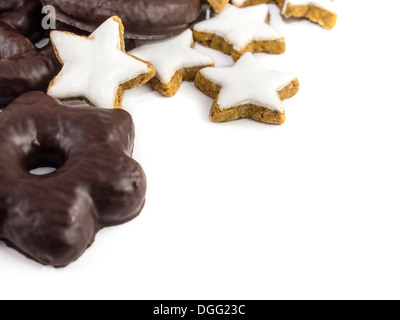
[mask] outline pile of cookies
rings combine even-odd
[[[16,98],[25,92],[35,90],[46,91],[49,83],[54,76],[60,70],[60,66],[53,49],[50,44],[39,50],[34,44],[37,41],[46,36],[41,24],[43,18],[41,14],[42,6],[40,0],[2,0],[0,3],[0,108],[3,108]]]
[[[285,52],[285,37],[269,25],[269,3],[276,3],[285,17],[303,17],[331,29],[337,21],[329,0],[231,0],[208,0],[209,5],[200,0],[108,0],[102,1],[60,0],[3,0],[0,5],[0,107],[6,108],[0,115],[0,153],[7,156],[0,164],[0,239],[27,256],[41,263],[58,267],[65,266],[74,261],[93,243],[96,234],[101,228],[123,223],[137,217],[144,206],[146,189],[146,177],[140,165],[131,158],[134,144],[134,126],[130,115],[121,109],[125,91],[148,83],[163,96],[169,97],[177,94],[182,81],[193,81],[198,89],[214,99],[209,119],[218,122],[247,118],[270,124],[282,124],[285,120],[285,112],[282,100],[293,96],[299,91],[299,81],[295,75],[265,69],[254,57],[252,53],[281,54]],[[50,44],[39,50],[33,43],[46,35],[41,26],[43,5],[53,7],[58,30],[50,32]],[[216,68],[212,59],[194,49],[194,41],[230,55],[236,64],[229,68]],[[30,174],[33,169],[47,166],[57,170],[43,177]],[[60,101],[85,100],[92,106],[70,106]]]
[[[286,18],[306,18],[313,22],[320,24],[323,27],[327,29],[331,29],[336,25],[337,15],[335,12],[333,4],[333,0],[319,0],[315,1],[305,0],[231,0],[232,4],[238,7],[245,7],[265,3],[277,4],[281,11],[281,14]],[[210,4],[215,12],[220,13],[230,1],[228,0],[207,0]]]

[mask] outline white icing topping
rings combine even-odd
[[[141,46],[129,52],[131,54],[144,60],[151,62],[157,71],[157,78],[164,84],[170,83],[177,70],[194,67],[210,66],[214,63],[212,59],[198,52],[192,48],[193,42],[193,32],[189,29],[177,36],[169,39],[157,41],[143,41],[139,43]]]
[[[333,1],[334,0],[285,0],[285,3],[282,12],[285,13],[287,8],[287,5],[290,4],[293,6],[314,6],[331,12],[335,12],[335,7]]]
[[[239,51],[244,49],[247,45],[253,41],[271,41],[283,39],[283,36],[269,25],[266,22],[269,11],[268,5],[264,4],[243,8],[239,8],[228,4],[223,11],[212,19],[200,22],[194,26],[194,30],[198,32],[215,34],[224,39],[229,43],[233,45],[234,49]]]
[[[121,48],[121,41],[120,24],[111,17],[87,38],[64,32],[54,31],[51,34],[51,39],[64,65],[61,72],[56,78],[54,83],[49,89],[48,94],[56,98],[64,99],[84,97],[90,100],[95,106],[110,109],[114,108],[117,94],[119,86],[137,77],[142,74],[149,72],[147,64],[125,53]]]
[[[232,0],[231,2],[235,5],[240,7],[241,6],[246,2],[249,0]]]
[[[333,0],[285,0],[283,9],[282,10],[284,14],[286,11],[287,6],[289,3],[293,6],[313,6],[333,12],[335,12],[334,7]],[[231,2],[235,5],[239,7],[243,6],[248,0],[232,0]]]
[[[260,106],[275,111],[283,113],[284,107],[278,93],[292,82],[298,78],[295,75],[281,72],[267,70],[259,63],[251,53],[245,53],[237,62],[233,67],[225,68],[206,68],[201,70],[201,75],[217,85],[221,86],[221,90],[219,94],[217,103],[220,109],[228,109],[237,106],[248,104]]]

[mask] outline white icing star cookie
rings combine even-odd
[[[155,68],[157,73],[155,78],[150,81],[154,89],[164,96],[172,96],[177,92],[183,80],[189,81],[193,81],[198,71],[202,68],[215,65],[213,60],[197,51],[192,48],[194,43],[192,31],[188,29],[180,35],[165,40],[155,41],[148,41],[140,42],[140,46],[129,52],[131,54],[141,59],[151,62]]]
[[[109,109],[121,107],[124,91],[138,86],[150,80],[155,74],[155,68],[149,63],[127,54],[124,47],[123,26],[121,20],[117,17],[111,17],[88,37],[82,37],[67,32],[55,31],[51,32],[51,40],[58,58],[63,65],[61,72],[53,79],[48,90],[49,95],[62,100],[81,99],[86,99],[95,106]]]
[[[314,22],[319,24],[323,27],[327,29],[331,29],[335,26],[337,19],[337,15],[335,12],[335,7],[332,0],[277,0],[281,7],[283,16],[288,17],[306,18]]]
[[[243,8],[239,8],[228,4],[222,12],[209,20],[203,21],[194,26],[194,39],[203,45],[232,55],[235,60],[239,59],[245,52],[264,52],[274,54],[280,54],[285,52],[285,44],[284,37],[267,23],[269,19],[269,7],[265,4]]]
[[[333,28],[336,23],[337,17],[333,0],[232,0],[233,4],[239,7],[243,7],[255,5],[262,3],[274,3],[278,5],[281,10],[283,16],[288,18],[293,17],[302,18],[306,18],[316,23],[318,23],[325,28],[329,29]]]
[[[277,124],[281,124],[285,122],[285,111],[281,100],[289,98],[295,95],[299,89],[299,83],[297,77],[291,74],[267,70],[257,61],[251,53],[245,53],[232,68],[206,68],[201,70],[196,77],[195,82],[196,87],[205,94],[215,99],[210,115],[210,119],[215,122],[231,121],[236,119],[249,118],[266,123]]]

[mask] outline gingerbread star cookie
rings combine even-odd
[[[201,70],[197,75],[195,81],[196,87],[205,94],[215,99],[210,114],[210,119],[215,122],[223,122],[246,118],[250,118],[261,122],[273,124],[283,124],[285,121],[285,112],[282,100],[294,96],[299,90],[299,82],[296,76],[291,74],[267,70],[257,61],[251,53],[245,53],[237,62],[233,67],[225,68],[206,68]]]
[[[94,106],[108,109],[121,108],[124,91],[142,85],[155,76],[155,69],[151,64],[125,53],[123,30],[123,25],[119,17],[111,17],[88,37],[78,36],[72,33],[57,31],[51,32],[51,40],[57,56],[63,66],[61,72],[53,79],[48,89],[49,95],[62,100],[85,99]]]
[[[334,8],[333,0],[232,0],[233,4],[239,7],[243,7],[255,5],[262,3],[274,3],[278,5],[281,10],[282,15],[288,18],[292,17],[299,18],[306,18],[313,22],[320,24],[323,27],[327,29],[331,29],[335,26],[337,19],[337,15]]]
[[[269,18],[269,7],[265,4],[241,8],[228,4],[223,11],[209,20],[203,21],[194,26],[194,39],[203,45],[223,52],[231,55],[236,62],[245,52],[264,52],[272,54],[281,54],[285,52],[286,47],[284,37],[277,31],[268,24]]]
[[[306,18],[313,22],[317,23],[323,27],[327,29],[332,29],[336,25],[337,17],[333,3],[333,0],[276,0],[280,6],[282,10],[282,14],[287,18],[293,17],[298,18]]]
[[[218,13],[222,11],[229,2],[229,0],[208,0],[209,5],[210,4],[214,11]]]
[[[149,41],[141,42],[140,46],[129,52],[131,54],[143,60],[150,61],[155,68],[157,73],[155,77],[150,82],[153,88],[163,95],[169,97],[175,95],[181,85],[183,80],[188,81],[193,81],[198,71],[203,68],[215,65],[212,59],[193,49],[194,44],[192,31],[188,29],[180,35],[165,40],[155,41]]]

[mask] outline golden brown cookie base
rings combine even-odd
[[[199,72],[195,79],[195,84],[198,89],[208,96],[215,99],[210,112],[210,120],[214,122],[226,122],[240,119],[249,118],[260,122],[272,124],[283,124],[286,119],[285,112],[274,111],[265,107],[263,107],[251,104],[247,104],[233,107],[228,109],[220,108],[218,104],[218,97],[221,87],[206,78]],[[292,97],[298,92],[300,87],[298,79],[295,80],[278,92],[281,99],[282,100]]]
[[[144,61],[143,62],[147,64],[149,71],[149,72],[145,74],[141,74],[141,75],[134,79],[125,83],[119,87],[117,97],[114,108],[118,109],[122,109],[122,103],[125,91],[128,90],[138,87],[148,82],[155,77],[156,73],[156,71],[154,67],[151,63]]]
[[[230,1],[228,0],[208,0],[209,4],[210,4],[214,11],[218,13],[222,11],[228,3]]]
[[[268,3],[272,3],[277,5],[280,9],[282,9],[285,3],[285,0],[247,0],[247,1],[242,4],[242,5],[236,7],[244,8],[245,7],[254,6],[258,4]]]
[[[187,68],[181,69],[177,71],[171,81],[167,84],[162,83],[156,76],[150,80],[150,84],[152,85],[153,89],[157,91],[162,95],[166,97],[170,97],[175,95],[179,89],[183,81],[194,81],[196,74],[203,68],[207,67],[211,67],[214,65],[207,65],[205,66]]]
[[[294,6],[287,4],[286,12],[282,14],[287,18],[293,17],[298,18],[306,18],[315,23],[319,24],[323,27],[327,29],[332,29],[336,25],[337,19],[337,14],[331,12],[314,6]]]
[[[332,29],[336,24],[337,18],[337,14],[331,12],[327,10],[314,6],[294,6],[290,4],[287,5],[286,12],[283,12],[283,9],[285,2],[284,0],[247,0],[241,7],[245,7],[265,3],[272,3],[277,5],[282,11],[282,15],[286,18],[292,18],[290,17],[299,18],[306,18],[315,23],[319,24],[323,27],[327,29]]]
[[[279,125],[284,123],[286,119],[285,112],[281,112],[273,111],[269,109],[262,107],[254,105],[248,104],[235,107],[228,109],[220,109],[217,104],[217,102],[214,102],[210,114],[210,120],[214,122],[227,122],[236,120],[241,119],[252,119],[256,121],[271,124]]]
[[[234,49],[233,45],[229,44],[226,40],[214,34],[210,33],[205,33],[194,31],[193,33],[195,41],[199,42],[202,45],[222,52],[226,54],[231,55],[235,62],[245,53],[248,52],[254,53],[259,52],[263,52],[271,54],[283,54],[286,50],[286,45],[284,37],[278,40],[264,41],[254,41],[248,44],[246,47],[239,51]]]
[[[241,5],[237,7],[244,7],[256,5],[261,4],[270,3],[277,4],[277,2],[281,1],[283,4],[284,0],[248,0]]]

